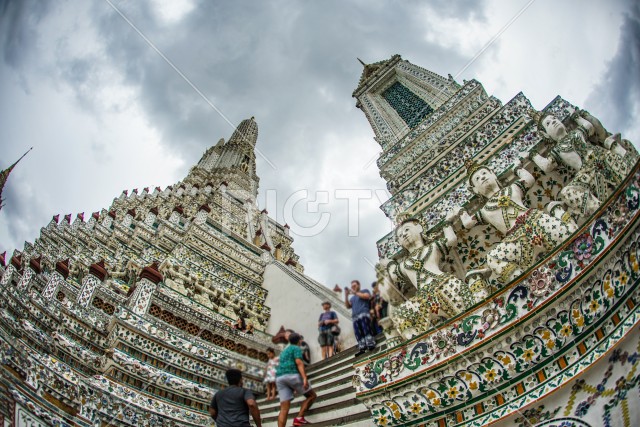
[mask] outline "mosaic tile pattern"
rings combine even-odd
[[[164,189],[123,191],[108,208],[92,214],[87,222],[81,214],[72,223],[70,215],[54,217],[33,244],[27,242],[21,252],[15,252],[15,261],[0,269],[0,407],[11,408],[12,421],[38,425],[72,425],[210,426],[207,406],[213,393],[226,385],[225,370],[232,367],[244,371],[245,386],[260,394],[264,391],[265,349],[273,345],[265,330],[271,311],[265,304],[267,293],[262,286],[265,267],[272,260],[277,243],[280,260],[303,272],[287,229],[258,211],[255,202],[259,178],[255,174],[256,122],[252,119],[244,120],[228,142],[212,146],[184,180]],[[236,331],[230,326],[241,316],[254,327],[253,333]],[[258,229],[272,247],[266,250],[253,243]],[[42,271],[37,273],[28,266],[37,257]],[[105,268],[96,270],[96,263]]]
[[[624,142],[634,170],[592,216],[575,218],[579,230],[558,246],[537,257],[532,268],[505,284],[498,283],[493,272],[484,282],[490,297],[461,314],[405,342],[392,331],[384,331],[394,347],[354,365],[353,384],[359,397],[370,409],[377,426],[404,425],[437,426],[532,425],[562,426],[629,425],[635,414],[626,395],[632,391],[637,396],[637,357],[640,286],[639,248],[640,182],[635,148]],[[558,198],[563,187],[572,181],[574,173],[564,166],[545,174],[528,160],[528,151],[548,152],[549,146],[532,118],[530,101],[521,93],[504,105],[486,96],[479,83],[465,81],[465,85],[411,131],[397,137],[399,142],[385,144],[377,163],[392,195],[381,208],[395,224],[407,217],[416,218],[424,229],[423,240],[436,239],[448,213],[462,206],[472,215],[487,202],[467,189],[465,160],[474,159],[497,173],[503,187],[515,182],[514,163],[520,163],[533,174],[523,204],[528,208],[542,210]],[[487,253],[506,237],[486,224],[464,228],[453,219],[458,242],[439,268],[462,279],[466,272],[487,266]],[[392,232],[378,241],[380,282],[394,284],[383,267],[405,259],[406,253]],[[572,129],[575,106],[558,96],[545,108]],[[609,358],[609,372],[596,382],[583,379],[585,370]],[[614,386],[608,378],[625,363],[629,369]],[[368,81],[369,88],[383,87],[383,78],[371,76]],[[376,89],[355,91],[359,101],[372,94]],[[401,62],[389,62],[384,76],[394,76],[389,67],[399,68]],[[565,397],[558,389],[573,382],[572,392]],[[393,85],[393,78],[385,77],[384,86]],[[570,222],[572,218],[566,213],[561,220]],[[403,234],[404,247],[411,247]]]

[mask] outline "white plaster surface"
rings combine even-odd
[[[267,326],[267,333],[276,335],[282,325],[287,329],[292,329],[303,335],[311,350],[311,362],[318,362],[321,358],[321,350],[317,339],[318,335],[318,319],[322,311],[322,301],[331,301],[332,308],[338,315],[341,332],[339,337],[342,342],[342,348],[346,349],[356,345],[350,314],[339,295],[321,284],[295,271],[289,267],[284,266],[288,273],[282,270],[283,267],[272,263],[265,268],[263,286],[269,292],[266,301],[266,305],[271,308],[271,317]],[[294,277],[301,278],[305,284],[300,283]]]

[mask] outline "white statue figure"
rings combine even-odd
[[[182,293],[186,293],[186,291],[182,285],[177,282],[176,278],[175,273],[177,273],[177,266],[170,265],[162,272],[164,276],[164,283],[170,288]]]
[[[125,267],[120,264],[119,264],[109,271],[109,274],[110,278],[116,279],[120,279],[121,280],[125,278],[126,272]]]
[[[196,292],[194,296],[194,300],[204,306],[212,310],[213,306],[209,298],[209,294],[206,292]]]
[[[191,289],[191,278],[188,273],[184,267],[176,264],[172,264],[165,272],[165,284],[183,295],[187,295],[189,292],[187,288]]]
[[[536,121],[540,131],[553,141],[549,159],[532,150],[528,155],[545,173],[552,170],[557,166],[557,162],[564,164],[574,171],[575,175],[569,183],[560,192],[559,197],[569,208],[572,214],[584,216],[592,214],[612,193],[629,173],[632,160],[621,143],[619,134],[608,136],[603,141],[604,147],[587,142],[590,136],[597,140],[603,137],[606,132],[595,118],[590,117],[598,126],[594,127],[591,122],[575,114],[574,119],[578,126],[574,130],[568,131],[562,122],[552,114],[529,111]]]
[[[593,116],[586,110],[578,110],[573,113],[574,119],[578,124],[582,118],[593,126],[594,133],[589,138],[590,142],[601,145],[625,157],[625,158],[632,166],[638,158],[638,152],[630,141],[621,137],[620,133],[612,134],[606,130],[599,120]]]
[[[390,261],[387,266],[388,276],[398,292],[409,298],[392,311],[391,316],[396,327],[403,336],[408,339],[432,327],[446,319],[455,316],[474,304],[475,302],[466,284],[452,274],[443,272],[440,266],[450,247],[456,243],[457,238],[451,226],[447,225],[443,230],[443,237],[428,239],[423,232],[423,227],[417,219],[407,219],[396,228],[396,238],[408,254],[396,261]],[[415,294],[411,295],[413,289],[415,289]]]
[[[485,199],[486,203],[472,216],[460,208],[454,209],[454,213],[461,213],[460,218],[464,228],[469,229],[478,224],[489,224],[499,231],[506,237],[487,254],[487,264],[500,283],[505,284],[534,265],[539,255],[546,253],[569,237],[577,228],[574,222],[563,215],[557,204],[553,205],[554,215],[565,217],[565,221],[539,210],[526,207],[523,200],[527,190],[534,184],[534,178],[529,172],[522,168],[515,170],[519,180],[509,186],[502,188],[495,173],[486,166],[467,162],[468,189]]]

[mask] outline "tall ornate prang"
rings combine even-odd
[[[390,301],[390,316],[384,328],[391,348],[354,366],[354,385],[358,397],[370,408],[375,425],[482,426],[489,424],[508,426],[629,426],[632,419],[640,419],[640,410],[630,403],[639,399],[637,365],[640,358],[640,269],[639,264],[640,168],[636,148],[618,134],[610,134],[597,119],[558,96],[538,114],[522,93],[505,104],[489,96],[475,79],[461,85],[423,70],[433,87],[442,89],[434,99],[401,82],[400,75],[416,67],[397,57],[366,66],[354,96],[367,117],[383,150],[377,164],[393,196],[380,208],[399,228],[378,240],[380,290]],[[453,296],[460,298],[470,292],[469,304],[455,304],[462,309],[449,310]]]
[[[341,301],[328,289],[304,275],[287,226],[280,225],[257,207],[258,180],[254,151],[259,130],[254,118],[242,121],[226,144],[223,139],[207,151],[184,179],[164,189],[151,187],[122,192],[109,207],[89,216],[55,215],[33,244],[27,242],[22,252],[16,251],[8,264],[0,259],[0,420],[12,421],[17,425],[54,425],[209,426],[210,418],[207,409],[213,393],[226,386],[225,372],[229,367],[243,370],[244,385],[259,395],[263,390],[263,374],[272,337],[283,324],[311,336],[315,321],[308,327],[297,323],[301,316],[319,308],[323,300]],[[282,293],[294,301],[294,307],[282,305]],[[247,326],[243,329],[233,327],[241,318]],[[311,351],[320,352],[318,344]]]
[[[258,190],[259,178],[256,173],[255,147],[258,135],[258,126],[253,116],[250,119],[243,120],[234,131],[230,139],[225,143],[224,139],[219,140],[217,144],[206,151],[199,162],[191,171],[185,182],[204,184],[211,180],[217,187],[224,183],[230,191],[235,191],[238,199],[249,199],[255,201]]]
[[[408,129],[413,129],[428,115],[443,104],[460,86],[451,77],[445,78],[408,62],[404,60],[397,54],[388,60],[370,64],[363,64],[364,68],[358,86],[352,95],[357,99],[357,107],[363,110],[375,133],[377,142],[385,149],[398,142]]]

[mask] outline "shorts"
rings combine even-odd
[[[332,334],[330,329],[325,330],[327,331],[321,331],[319,332],[318,341],[321,347],[329,346],[333,346],[335,339],[334,335]]]
[[[293,393],[295,390],[299,395],[303,395],[311,390],[311,385],[306,389],[303,388],[303,380],[299,374],[287,374],[276,378],[276,385],[280,402],[292,400],[294,396]]]

